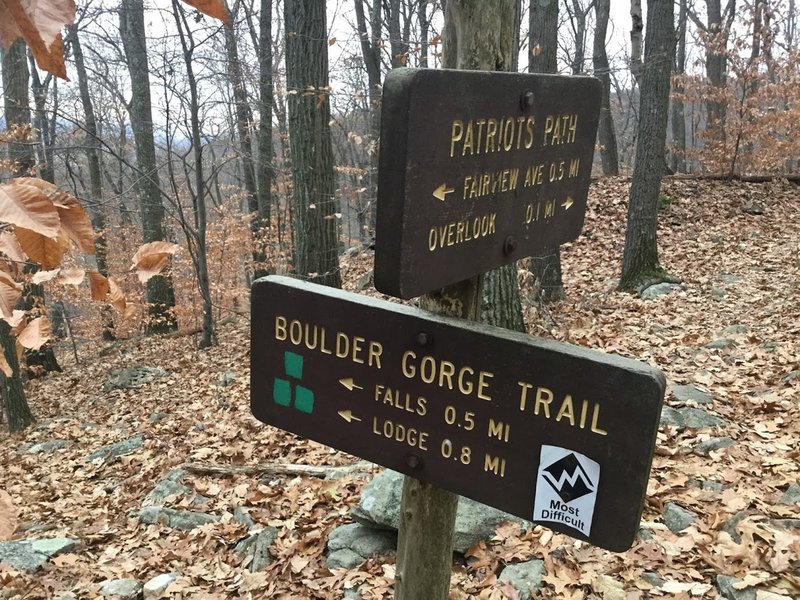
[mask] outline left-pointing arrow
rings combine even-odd
[[[352,414],[352,410],[342,410],[337,412],[341,417],[349,423],[353,421],[361,421],[361,419]]]
[[[446,200],[446,195],[450,193],[454,192],[454,188],[448,188],[445,183],[443,183],[435,189],[432,193],[434,197],[442,201]]]
[[[343,385],[346,388],[351,391],[354,389],[365,389],[354,382],[353,378],[344,378],[339,380],[339,383]]]
[[[565,200],[561,205],[567,210],[572,206],[574,202],[571,196],[567,196]]]

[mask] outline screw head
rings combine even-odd
[[[421,459],[416,455],[412,454],[407,456],[406,460],[406,464],[407,464],[409,468],[417,470],[421,465]]]
[[[417,341],[420,345],[425,346],[431,343],[431,335],[426,332],[419,332],[416,337]]]
[[[510,254],[516,250],[518,243],[516,239],[512,236],[508,236],[504,241],[503,246],[503,251],[506,255]]]
[[[535,97],[534,92],[530,90],[526,90],[521,96],[520,101],[521,109],[525,110],[533,107]]]

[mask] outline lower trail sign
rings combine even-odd
[[[369,460],[605,548],[620,552],[630,547],[637,531],[648,479],[665,386],[662,373],[640,362],[463,320],[442,317],[421,310],[292,279],[272,276],[256,281],[252,288],[251,409],[258,420]]]

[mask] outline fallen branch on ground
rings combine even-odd
[[[184,464],[179,467],[190,473],[198,475],[216,475],[220,476],[249,475],[296,476],[327,478],[335,478],[360,473],[369,473],[375,469],[375,464],[365,461],[360,461],[349,465],[337,466],[321,466],[294,464],[265,463],[252,465],[220,465],[189,463]]]

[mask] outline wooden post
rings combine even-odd
[[[447,600],[449,593],[449,587],[452,565],[453,537],[458,500],[458,495],[410,477],[405,477],[402,494],[395,580],[395,600]],[[477,321],[479,315],[483,276],[479,276],[425,295],[421,300],[422,307],[435,313]]]

